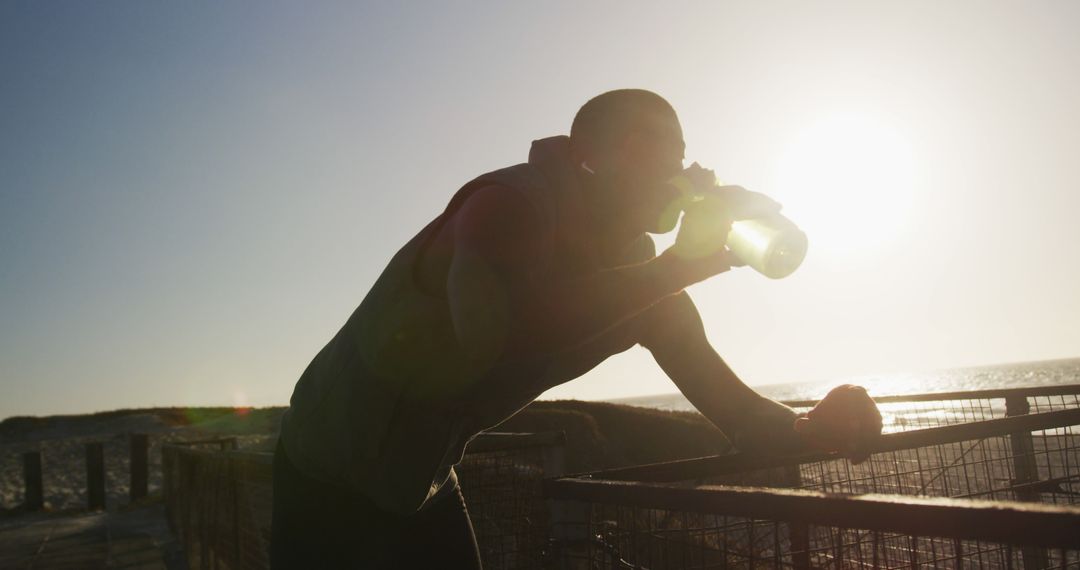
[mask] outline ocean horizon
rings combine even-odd
[[[820,381],[769,384],[751,387],[759,393],[775,400],[819,400],[832,388],[841,384],[857,384],[865,387],[872,397],[924,393],[1080,384],[1080,357],[1072,358],[968,367],[913,373],[872,374]],[[679,392],[601,400],[606,402],[672,411],[696,411],[695,407]]]

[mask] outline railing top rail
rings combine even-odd
[[[695,480],[727,474],[835,459],[835,455],[820,453],[784,456],[770,456],[746,453],[728,454],[582,473],[570,476],[598,480],[621,481],[662,482]],[[1036,431],[1080,424],[1080,409],[1064,410],[965,423],[882,435],[873,447],[872,453],[895,451],[1007,435],[1012,433]]]
[[[244,451],[238,450],[226,452],[231,456],[239,459],[262,463],[271,464],[273,459],[273,452],[267,451]]]
[[[227,446],[235,448],[237,444],[237,438],[233,436],[220,437],[194,440],[174,440],[166,442],[166,445],[170,445],[180,447],[189,447],[215,445],[223,448]]]
[[[227,449],[203,447],[197,447],[169,442],[162,445],[162,453],[174,453],[180,455],[205,457],[216,458],[227,457],[250,458],[260,461],[264,460],[267,461],[272,461],[272,453],[266,452],[240,451],[233,449]]]
[[[1080,507],[1010,502],[992,502],[953,499],[900,497],[892,495],[843,495],[800,490],[707,486],[683,488],[654,484],[559,478],[544,481],[544,492],[548,498],[611,504],[650,509],[672,510],[897,533],[919,536],[980,540],[1013,544],[1075,549],[1080,547]]]
[[[1026,397],[1072,395],[1080,394],[1080,384],[992,389],[965,391],[889,395],[872,397],[878,403],[896,403],[958,400],[981,399],[994,399],[1016,397]],[[783,400],[784,404],[793,407],[813,407],[819,400]]]

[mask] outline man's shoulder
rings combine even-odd
[[[536,203],[523,189],[497,184],[488,184],[476,189],[452,215],[451,239],[456,257],[461,250],[482,256],[489,264],[525,267],[534,266],[537,261],[548,256],[552,234],[550,220],[543,210],[543,204]]]
[[[555,193],[541,172],[533,165],[526,163],[522,163],[487,173],[478,177],[473,181],[480,187],[496,187],[512,195],[516,198],[525,200],[543,223],[549,226],[553,223],[556,211]]]
[[[473,182],[481,182],[525,190],[530,189],[542,189],[547,186],[547,181],[543,174],[536,166],[529,163],[520,163],[485,173],[477,177]]]
[[[490,217],[499,226],[510,225],[533,234],[538,238],[553,231],[555,227],[557,205],[544,177],[538,169],[526,162],[486,173],[473,179],[458,190],[449,202],[444,215],[460,220],[463,214],[467,217]]]

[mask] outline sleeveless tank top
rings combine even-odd
[[[567,156],[568,138],[564,136],[534,141],[528,162],[480,175],[457,191],[444,211],[399,250],[346,323],[309,364],[298,381],[282,423],[280,438],[290,462],[309,477],[366,496],[386,511],[404,516],[414,513],[457,485],[453,465],[461,461],[466,444],[478,432],[515,413],[546,390],[544,361],[522,369],[499,371],[513,377],[513,382],[492,383],[508,388],[501,390],[477,389],[491,371],[475,370],[458,346],[446,296],[420,290],[415,279],[416,261],[445,223],[477,188],[493,185],[525,195],[541,218],[545,256],[535,262],[542,275],[556,254],[570,246],[567,229],[580,222],[581,210],[576,181]],[[631,256],[647,260],[653,253],[650,239]]]

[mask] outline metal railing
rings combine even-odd
[[[261,569],[270,567],[268,558],[273,495],[272,474],[272,454],[235,451],[235,442],[224,439],[163,446],[163,492],[169,524],[183,545],[190,568],[237,569]],[[473,524],[485,568],[534,568],[543,557],[549,523],[541,491],[542,478],[562,474],[564,435],[560,432],[531,434],[485,433],[472,440],[461,463],[455,467]]]
[[[1080,384],[1051,386],[979,390],[880,396],[873,397],[882,413],[885,433],[957,424],[1026,414],[1030,411],[1041,412],[1080,407]],[[817,404],[817,400],[789,400],[783,403],[804,412]]]
[[[869,460],[858,466],[824,455],[781,458],[745,455],[720,456],[616,469],[555,479],[562,471],[562,435],[485,434],[473,440],[457,470],[486,568],[747,568],[765,565],[776,567],[1047,567],[1078,564],[1075,544],[1057,540],[1053,532],[1031,532],[1052,541],[1028,540],[1000,528],[1038,529],[1073,524],[1077,521],[1080,385],[1037,388],[877,397],[889,432]],[[170,446],[163,449],[164,488],[169,517],[195,568],[266,568],[272,493],[270,455]],[[755,485],[774,489],[738,490],[715,485]],[[888,497],[863,497],[852,503],[854,493],[888,493]],[[815,402],[786,402],[796,408],[811,407]],[[850,503],[862,519],[843,514]],[[933,501],[912,496],[953,497]],[[976,502],[956,498],[997,500]]]
[[[190,568],[269,568],[268,551],[272,505],[272,454],[235,451],[235,440],[222,439],[162,445],[163,495],[169,525],[183,546]]]
[[[550,524],[547,505],[542,494],[542,479],[564,474],[565,435],[562,431],[530,434],[486,433],[470,442],[462,462],[455,467],[477,539],[484,568],[497,569],[523,569],[540,568],[540,561],[546,558],[548,531]]]
[[[1075,541],[1065,540],[1053,529],[1063,525],[1080,538],[1080,419],[1079,386],[875,398],[886,413],[893,413],[893,432],[883,436],[868,461],[858,465],[823,454],[783,457],[745,453],[607,470],[548,481],[544,493],[555,502],[553,530],[557,552],[553,565],[564,568],[610,568],[837,567],[1006,567],[1041,568],[1080,565]],[[875,494],[872,518],[845,518],[852,505],[865,505],[866,494]],[[952,498],[925,508],[924,497]],[[718,485],[763,487],[753,492]],[[993,500],[958,502],[956,498]],[[1032,505],[1035,501],[1059,506]],[[813,402],[791,402],[806,407]]]
[[[660,484],[567,479],[556,479],[545,484],[547,493],[579,508],[582,520],[556,526],[557,550],[550,567],[573,569],[772,568],[1020,568],[1035,560],[1028,552],[1040,552],[1038,568],[1075,568],[1080,562],[1080,509],[1062,506],[936,498],[899,497],[894,495],[835,495],[815,491],[713,486],[686,488]]]

